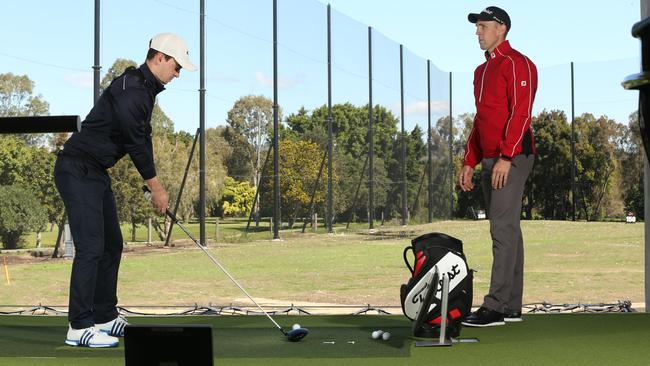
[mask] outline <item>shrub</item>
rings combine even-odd
[[[40,230],[47,224],[47,216],[44,208],[32,192],[20,185],[9,185],[7,186],[0,186],[0,239],[6,249],[16,249],[21,243],[21,236],[27,231],[35,231]]]

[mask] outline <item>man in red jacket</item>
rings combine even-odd
[[[476,33],[481,49],[485,51],[486,62],[477,67],[474,76],[474,91],[476,111],[473,127],[466,145],[463,166],[459,176],[459,185],[465,193],[473,188],[472,178],[475,166],[481,163],[481,180],[489,218],[492,241],[493,259],[490,288],[481,307],[462,323],[467,326],[480,327],[502,325],[507,321],[521,321],[524,257],[523,240],[520,225],[523,192],[527,178],[532,170],[535,153],[533,134],[531,127],[532,107],[537,87],[537,73],[535,65],[525,56],[512,48],[505,38],[512,24],[507,13],[498,7],[491,6],[478,13],[468,14],[469,21],[476,24]]]

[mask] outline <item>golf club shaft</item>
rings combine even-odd
[[[179,222],[174,214],[167,209],[166,213],[172,220],[175,224],[179,226],[198,247],[211,259],[213,263],[217,265],[223,272],[255,305],[267,316],[282,333],[286,335],[286,334],[282,328],[251,296],[235,279],[219,262],[216,258],[214,258],[208,250],[196,240],[186,228]]]

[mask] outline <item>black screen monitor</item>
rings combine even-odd
[[[208,325],[130,325],[125,328],[124,344],[125,348],[125,366],[213,366],[212,326]]]

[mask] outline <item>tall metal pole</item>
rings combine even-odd
[[[645,305],[645,312],[650,314],[650,239],[650,166],[648,156],[644,155],[644,205],[644,230],[645,264]],[[645,17],[650,16],[650,12],[649,10]],[[647,5],[650,11],[650,3]]]
[[[333,186],[332,182],[333,172],[333,146],[332,115],[332,92],[331,69],[331,7],[328,3],[327,10],[327,49],[328,87],[328,114],[327,121],[328,143],[328,178],[327,185],[328,189],[327,196],[327,211],[326,224],[328,233],[333,233],[332,221],[333,217]]]
[[[404,86],[403,63],[403,46],[404,45],[400,44],[400,97],[401,118],[402,160],[402,218],[401,222],[403,226],[407,224],[407,186],[406,163],[406,138],[404,124],[405,119],[404,116]]]
[[[575,63],[571,62],[571,155],[572,159],[571,168],[571,179],[572,201],[572,220],[575,221],[576,219],[576,165],[576,156],[575,145],[576,141],[575,136],[575,118],[574,95],[574,64]]]
[[[199,213],[200,235],[200,242],[203,246],[207,245],[206,236],[205,220],[206,208],[206,185],[205,166],[206,144],[205,121],[205,37],[205,0],[200,0],[200,87],[199,91],[200,103],[200,117],[199,156]]]
[[[273,0],[273,131],[274,165],[274,194],[273,237],[275,239],[279,239],[279,229],[281,224],[280,209],[280,187],[279,164],[279,128],[278,115],[279,111],[278,104],[278,81],[277,58],[277,0]]]
[[[449,216],[450,220],[453,216],[454,190],[455,183],[454,174],[453,149],[453,120],[452,105],[453,107],[452,98],[453,87],[452,80],[452,72],[449,72],[449,134],[448,138],[449,142],[449,155],[450,189],[450,207]]]
[[[368,204],[369,216],[369,229],[374,229],[374,129],[373,106],[373,87],[372,64],[372,27],[368,26],[368,65],[369,93],[368,114],[369,120],[368,131],[369,149],[368,153],[369,163],[369,171],[368,176],[369,200]]]
[[[100,72],[101,68],[100,61],[100,17],[101,11],[100,4],[100,0],[95,0],[95,6],[94,13],[95,17],[94,22],[94,52],[93,81],[94,103],[96,103],[99,98],[100,94]]]
[[[427,60],[427,114],[428,126],[427,141],[428,153],[427,155],[428,167],[427,171],[428,175],[428,222],[431,223],[433,222],[433,177],[432,154],[432,137],[431,114],[431,97],[430,64],[430,60]]]
[[[650,167],[647,154],[644,154],[644,196],[645,218],[644,222],[645,228],[645,236],[644,238],[645,246],[645,312],[650,314],[650,287]],[[641,20],[650,17],[650,0],[640,0],[641,14]],[[649,58],[642,56],[642,60],[646,60]],[[639,118],[643,118],[640,115]]]

